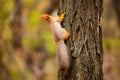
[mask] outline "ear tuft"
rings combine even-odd
[[[40,15],[40,18],[44,19],[48,21],[50,20],[51,16],[47,14],[44,14]]]

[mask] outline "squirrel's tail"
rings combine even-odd
[[[69,68],[70,64],[70,60],[68,51],[67,47],[64,42],[65,41],[61,40],[57,43],[58,51],[58,56],[59,62],[59,66],[61,70],[66,71],[64,73],[66,74]]]

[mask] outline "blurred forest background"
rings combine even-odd
[[[55,16],[59,7],[59,0],[0,0],[0,80],[57,80],[57,72],[58,64],[56,53],[56,49],[53,41],[51,32],[49,28],[49,24],[45,21],[39,18],[39,14],[45,13],[50,14]],[[102,24],[103,34],[103,39],[104,59],[103,68],[104,76],[104,80],[119,80],[120,78],[120,4],[119,6],[120,1],[118,0],[104,0],[103,6],[104,8]]]

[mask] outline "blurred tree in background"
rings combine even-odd
[[[104,54],[104,61],[103,59],[104,63],[103,62],[104,66],[103,64],[104,79],[107,80],[119,80],[120,78],[120,64],[119,59],[120,61],[120,54],[119,56],[120,50],[119,51],[120,47],[120,33],[119,26],[118,13],[116,13],[116,9],[114,5],[113,4],[116,3],[115,5],[118,6],[118,4],[120,4],[118,0],[104,0],[104,13],[103,17],[104,15],[103,20],[103,38]]]
[[[22,0],[14,0],[15,9],[14,13],[15,11],[13,18],[11,22],[12,33],[12,37],[13,41],[12,40],[13,44],[13,48],[22,48],[22,42],[23,30],[23,26],[22,28],[23,24],[22,26],[22,21],[25,21],[22,19],[22,15],[23,11],[22,13],[23,9],[22,11],[23,7],[23,3]]]
[[[47,23],[39,19],[39,15],[44,12],[52,13],[53,9],[50,10],[52,11],[48,11],[49,7],[54,5],[49,4],[52,2],[49,0],[9,0],[3,1],[5,0],[0,0],[0,72],[0,80],[24,80],[41,80],[44,74],[44,67],[48,51],[51,55],[54,55],[55,53],[55,47],[52,41],[51,33],[49,30],[49,25],[46,25]],[[57,5],[55,5],[54,8],[57,8]],[[59,1],[56,1],[55,4],[57,3]]]
[[[117,16],[118,21],[117,21],[119,25],[119,29],[120,27],[120,0],[112,0],[112,1],[114,8],[115,11]]]
[[[52,14],[54,15],[58,8],[59,2],[59,0],[0,0],[0,80],[56,80],[57,78],[57,72],[58,64],[55,52],[56,52],[56,49],[49,28],[49,24],[43,20],[39,19],[39,15],[43,13]],[[120,49],[120,41],[119,20],[119,4],[119,0],[104,0],[104,6],[103,19],[102,23],[103,25],[102,30],[103,28],[103,37],[104,57],[103,69],[104,75],[104,79],[107,80],[119,80],[120,78],[119,73],[120,75]],[[118,20],[118,25],[117,23]]]

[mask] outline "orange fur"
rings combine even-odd
[[[65,40],[69,39],[70,35],[71,34],[64,29],[62,29],[62,32],[65,34],[64,39]]]
[[[52,17],[53,16],[51,16],[47,14],[42,14],[41,16],[40,14],[40,18],[44,19],[49,22]]]
[[[65,14],[65,12],[61,14],[61,16],[56,20],[61,23],[63,21]]]

